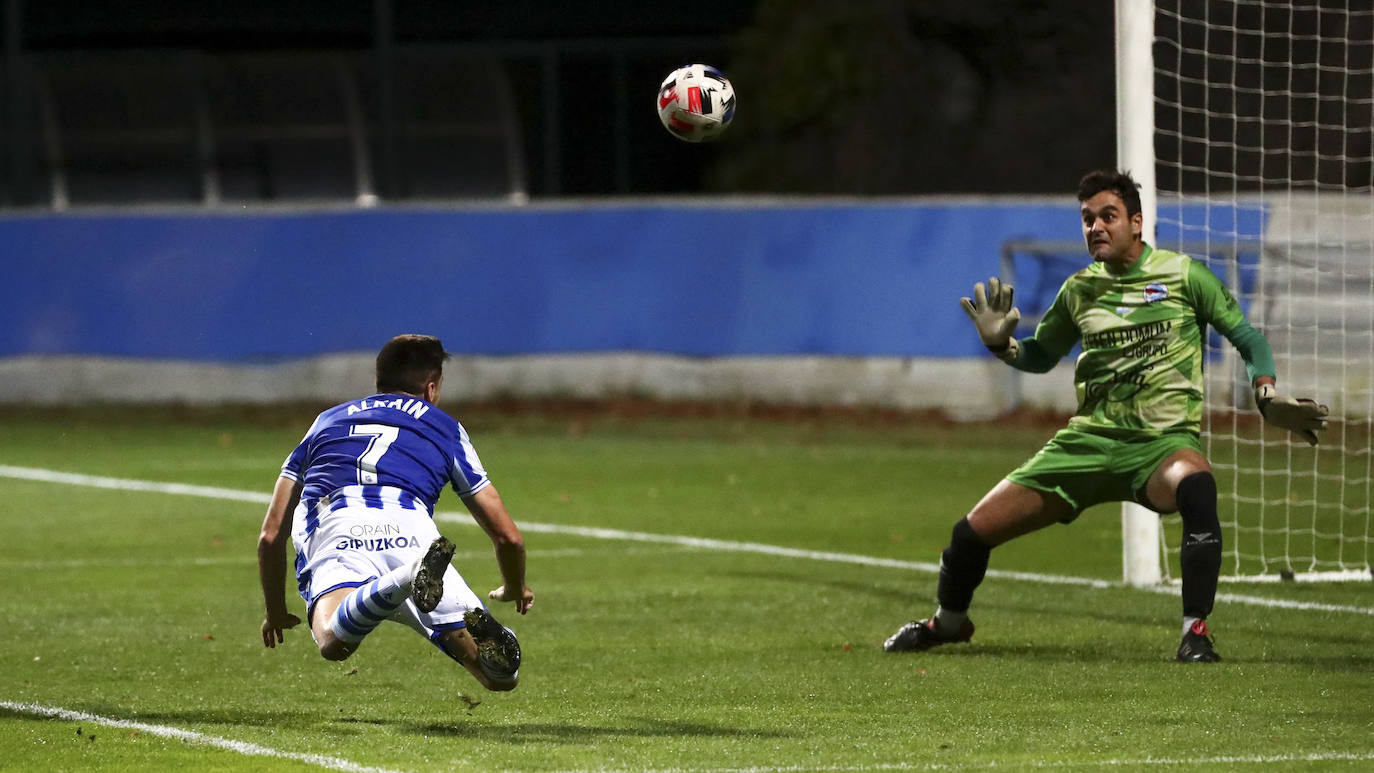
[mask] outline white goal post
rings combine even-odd
[[[1203,443],[1220,487],[1219,513],[1225,546],[1223,580],[1370,579],[1374,541],[1374,273],[1374,5],[1349,0],[1115,0],[1118,163],[1141,183],[1146,239],[1163,247],[1204,244],[1203,254],[1273,346],[1281,390],[1330,405],[1333,422],[1316,449],[1263,426],[1253,409],[1243,365],[1225,340],[1209,337]],[[1158,584],[1177,576],[1178,521],[1130,504],[1123,506],[1123,579],[1130,585]]]
[[[1153,22],[1154,8],[1152,0],[1117,0],[1116,27],[1116,126],[1118,142],[1118,167],[1130,171],[1140,185],[1143,225],[1142,239],[1155,244],[1156,207],[1153,140],[1154,110]],[[1136,503],[1127,502],[1122,504],[1123,580],[1130,585],[1160,584],[1164,577],[1160,548],[1162,531],[1159,516]]]

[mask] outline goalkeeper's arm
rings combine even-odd
[[[1328,408],[1311,399],[1290,397],[1279,393],[1276,387],[1275,366],[1271,348],[1263,334],[1248,324],[1244,318],[1239,316],[1225,329],[1218,327],[1241,355],[1252,383],[1257,408],[1266,422],[1299,435],[1311,445],[1316,445],[1318,441],[1317,432],[1326,427]]]
[[[1244,360],[1247,373],[1251,380],[1257,407],[1266,422],[1299,435],[1313,446],[1318,442],[1317,432],[1325,428],[1329,409],[1313,400],[1280,395],[1275,385],[1275,365],[1272,350],[1264,335],[1248,323],[1238,304],[1216,276],[1202,262],[1194,261],[1189,266],[1187,289],[1204,322],[1210,323],[1230,341]]]

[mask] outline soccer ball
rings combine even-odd
[[[733,120],[736,102],[733,86],[720,71],[708,65],[692,64],[678,69],[668,75],[661,85],[657,100],[658,115],[665,128],[677,138],[693,143],[713,140],[720,136]]]

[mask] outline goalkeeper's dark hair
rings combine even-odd
[[[1104,191],[1115,192],[1125,204],[1128,217],[1141,213],[1142,209],[1138,183],[1132,178],[1129,172],[1111,169],[1100,169],[1089,172],[1080,179],[1077,194],[1077,198],[1081,203]]]
[[[440,379],[444,362],[450,358],[439,339],[433,336],[412,334],[395,336],[383,346],[376,358],[376,388],[378,393],[401,392],[417,395],[423,395],[426,384]]]

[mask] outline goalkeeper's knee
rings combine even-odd
[[[1212,473],[1204,470],[1187,475],[1178,484],[1175,497],[1185,532],[1192,534],[1210,533],[1220,539],[1220,526],[1217,511],[1217,484]]]

